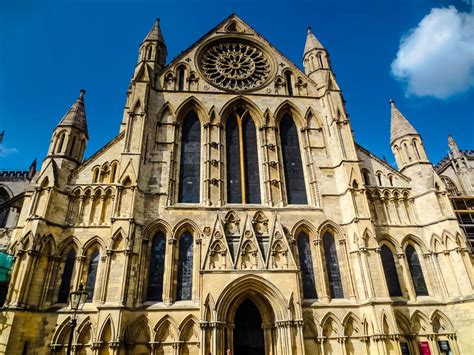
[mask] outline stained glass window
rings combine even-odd
[[[85,289],[86,290],[88,294],[87,298],[87,302],[91,302],[93,299],[94,291],[95,287],[98,268],[100,257],[99,251],[95,251],[91,256],[88,269],[86,286]]]
[[[387,284],[389,295],[392,297],[402,296],[402,293],[398,276],[395,263],[392,252],[388,246],[382,245],[380,253],[381,255],[382,263]]]
[[[179,194],[178,201],[185,203],[198,203],[200,199],[200,168],[201,164],[200,157],[201,146],[200,142],[201,136],[201,129],[199,120],[195,112],[191,111],[186,117],[183,122],[181,145],[180,170],[179,189]]]
[[[420,262],[417,253],[415,249],[412,245],[408,245],[405,250],[408,264],[416,295],[419,296],[427,296],[428,292]]]
[[[297,239],[298,245],[298,250],[300,266],[302,282],[303,290],[303,297],[306,299],[317,299],[317,294],[315,284],[313,264],[310,243],[308,235],[303,232],[299,234]]]
[[[242,123],[244,151],[245,178],[246,188],[246,203],[261,203],[259,173],[257,144],[255,124],[251,118],[247,114]]]
[[[305,184],[301,157],[297,130],[292,117],[287,113],[282,119],[280,125],[280,133],[285,179],[286,191],[288,204],[307,204],[307,200]]]
[[[158,232],[153,239],[152,243],[150,259],[148,285],[147,300],[152,301],[162,301],[164,268],[165,258],[166,239],[162,232]]]
[[[64,266],[64,270],[62,276],[58,297],[58,303],[68,303],[68,301],[71,285],[71,281],[76,257],[76,253],[72,249],[67,255]]]
[[[342,283],[335,242],[334,238],[332,234],[328,232],[326,232],[323,237],[323,244],[325,260],[331,298],[344,298]]]
[[[179,241],[178,263],[177,284],[177,294],[176,298],[179,302],[179,300],[192,300],[192,288],[193,266],[193,238],[189,232],[185,232],[181,237]]]

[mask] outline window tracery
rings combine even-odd
[[[263,50],[253,43],[238,39],[229,39],[224,42],[214,42],[208,45],[201,50],[200,59],[200,68],[206,80],[212,84],[220,88],[235,91],[255,90],[265,84],[271,75],[272,69],[270,60]]]

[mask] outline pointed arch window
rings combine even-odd
[[[178,202],[187,203],[199,203],[200,199],[200,170],[201,162],[200,158],[201,144],[201,128],[198,116],[195,111],[190,111],[185,118],[183,122],[182,129],[180,167]]]
[[[257,204],[261,202],[257,139],[255,124],[248,110],[243,108],[239,108],[227,119],[226,126],[227,183],[227,203],[252,203]]]
[[[371,185],[369,171],[367,169],[363,169],[362,171],[364,182],[364,183],[366,186],[370,186]]]
[[[100,257],[99,251],[97,250],[92,253],[90,260],[87,274],[87,278],[85,290],[86,290],[88,294],[87,298],[87,302],[92,302],[94,294],[95,287]]]
[[[68,303],[69,296],[71,287],[71,282],[76,258],[76,254],[74,250],[72,250],[67,254],[64,266],[64,270],[62,275],[61,282],[58,295],[58,303]]]
[[[331,298],[344,298],[342,283],[339,264],[338,260],[336,247],[335,240],[333,236],[330,232],[326,232],[323,237],[323,242],[324,254],[325,258],[326,270],[328,278],[330,293]]]
[[[284,171],[287,200],[288,204],[307,204],[307,200],[304,176],[299,143],[298,133],[292,117],[288,114],[285,114],[280,123],[280,137],[283,161],[283,165]]]
[[[185,67],[182,65],[178,67],[177,72],[177,77],[178,91],[184,91],[185,77]]]
[[[299,263],[300,265],[302,283],[303,291],[303,298],[308,299],[317,299],[317,294],[315,284],[313,264],[310,243],[309,238],[307,234],[302,231],[297,238],[298,246]]]
[[[287,91],[288,96],[293,96],[293,94],[292,79],[291,74],[288,70],[285,74],[285,79],[286,83]]]
[[[415,249],[412,245],[408,245],[405,250],[407,261],[409,268],[415,292],[417,296],[425,296],[429,295],[428,292],[423,273],[419,258]]]
[[[192,289],[193,267],[193,237],[189,232],[185,232],[181,237],[179,241],[178,263],[177,282],[177,287],[176,300],[192,300]]]
[[[398,297],[402,296],[402,293],[399,280],[395,263],[392,251],[390,249],[387,245],[382,245],[380,252],[381,256],[384,273],[386,280],[389,293],[390,297]]]
[[[147,296],[147,301],[162,301],[163,288],[164,268],[165,256],[166,244],[166,240],[164,235],[160,230],[154,237],[152,243],[149,267],[148,287]]]

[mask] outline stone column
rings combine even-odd
[[[346,282],[345,282],[348,289],[350,295],[350,299],[356,300],[356,295],[354,285],[352,272],[352,268],[349,260],[346,241],[345,239],[340,239],[339,242],[343,255],[344,262],[346,266],[347,271],[346,272],[346,279],[345,277]]]
[[[414,300],[416,299],[416,294],[411,278],[411,276],[407,261],[406,260],[405,254],[401,253],[400,252],[397,256],[399,260],[401,267],[402,265],[404,283],[407,289],[409,295],[409,299]]]
[[[175,271],[174,273],[175,266],[174,263],[174,255],[175,251],[176,239],[170,238],[168,241],[165,256],[165,269],[169,270],[169,272],[165,273],[164,278],[164,286],[163,284],[164,293],[163,302],[170,306],[173,301],[173,283]]]
[[[325,266],[323,254],[322,250],[321,239],[318,238],[314,240],[314,243],[316,251],[315,253],[316,257],[316,262],[318,273],[318,279],[321,280],[318,284],[320,285],[320,297],[322,301],[327,303],[330,299],[329,295],[328,288],[327,276],[325,272]]]

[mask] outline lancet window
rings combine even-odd
[[[64,266],[64,270],[62,275],[61,282],[58,295],[58,303],[68,303],[69,295],[71,287],[71,283],[74,267],[76,257],[76,253],[72,250],[67,254]]]
[[[304,176],[297,129],[292,118],[288,113],[282,119],[280,125],[280,136],[282,151],[287,200],[288,204],[307,204],[307,200]]]
[[[178,202],[187,203],[198,203],[200,200],[200,169],[201,163],[200,159],[201,143],[201,126],[197,115],[194,111],[190,111],[183,121],[182,130],[180,165],[180,172],[179,187]]]
[[[226,126],[227,172],[227,203],[261,203],[257,140],[255,124],[248,110],[243,108],[239,108],[227,119]]]
[[[405,251],[408,264],[415,292],[417,296],[427,296],[428,292],[423,273],[419,258],[415,249],[412,245],[408,245]]]
[[[160,230],[154,237],[152,243],[150,259],[149,270],[148,285],[147,300],[152,301],[162,301],[164,269],[165,261],[166,240],[164,235]]]
[[[342,283],[339,264],[336,247],[335,240],[333,236],[330,232],[326,232],[323,237],[323,244],[325,260],[327,276],[328,276],[329,287],[331,298],[344,298],[343,288]]]
[[[382,245],[380,253],[381,255],[382,263],[385,276],[390,297],[402,296],[402,293],[399,280],[395,263],[392,251],[390,249],[387,245]]]
[[[193,237],[189,232],[185,232],[180,238],[179,242],[178,261],[177,283],[177,287],[176,300],[192,300],[193,262]]]
[[[87,275],[87,279],[85,289],[88,293],[87,302],[91,302],[93,299],[96,281],[99,263],[100,257],[99,251],[98,250],[92,253],[90,260]]]
[[[314,272],[312,258],[310,243],[309,238],[307,234],[301,231],[297,239],[299,259],[301,274],[303,293],[303,297],[306,299],[317,299],[317,294],[315,284]]]

